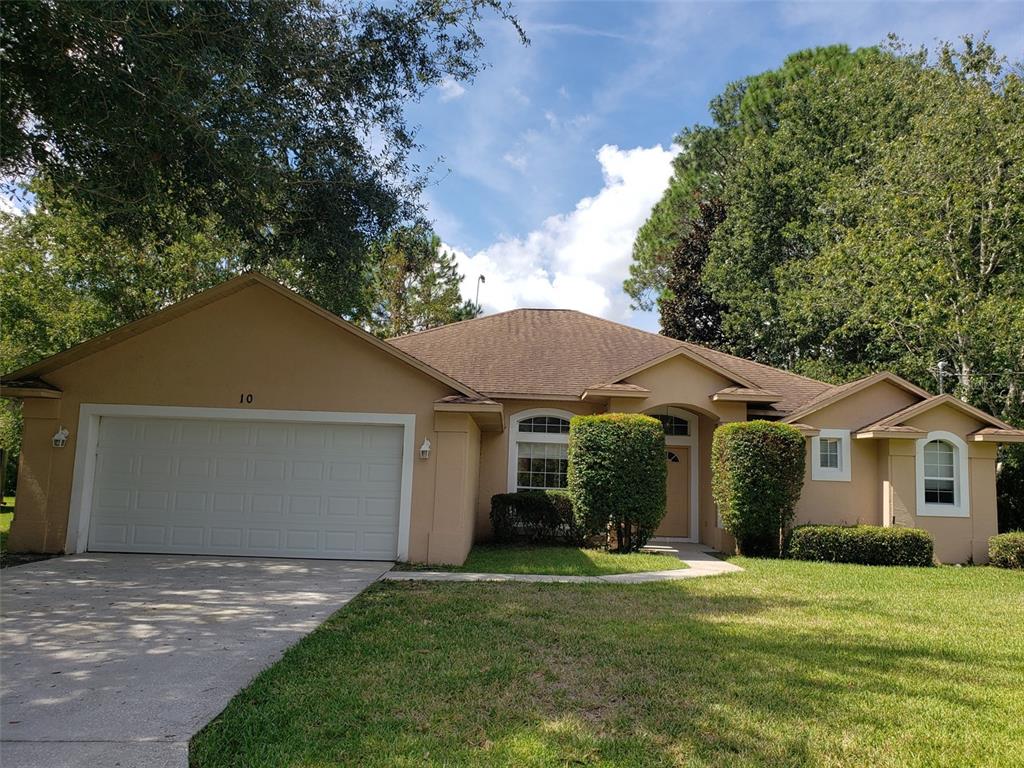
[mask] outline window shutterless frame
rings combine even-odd
[[[815,481],[834,481],[849,482],[852,476],[851,445],[850,431],[841,429],[821,429],[819,435],[811,437],[811,479]]]
[[[515,492],[519,488],[518,475],[519,443],[540,445],[551,444],[561,446],[568,446],[568,434],[552,423],[552,419],[568,421],[576,414],[566,411],[554,409],[530,409],[511,415],[509,427],[508,464],[507,487],[509,492]],[[529,422],[528,431],[520,431],[521,422]],[[539,456],[534,458],[541,460]]]
[[[915,477],[916,487],[917,515],[928,517],[970,517],[970,498],[968,446],[958,435],[944,431],[933,431],[923,438],[916,441],[915,462],[916,468]],[[948,489],[947,481],[952,479],[953,503],[942,501],[928,501],[934,495],[926,493],[927,480],[944,481],[942,485]],[[939,471],[941,462],[940,455],[948,455],[944,449],[937,448],[926,458],[926,450],[929,444],[936,442],[945,444],[952,452],[952,477],[949,472]],[[932,483],[933,490],[939,492],[939,484]]]

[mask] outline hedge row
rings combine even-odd
[[[853,526],[819,525],[802,525],[793,529],[787,538],[785,555],[791,559],[875,565],[910,566],[933,566],[933,540],[929,533],[920,529],[863,525]]]
[[[997,567],[1019,569],[1024,569],[1024,531],[1011,531],[990,538],[988,551],[990,564]]]
[[[492,495],[490,516],[495,540],[502,543],[524,542],[535,543],[562,543],[576,545],[582,543],[583,535],[574,515],[572,503],[568,492],[560,490],[536,490]]]

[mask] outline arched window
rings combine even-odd
[[[917,514],[925,516],[969,517],[969,498],[968,447],[959,436],[948,432],[936,431],[917,441],[916,461],[917,499]]]
[[[509,471],[509,491],[562,489],[566,487],[568,460],[567,454],[570,413],[561,411],[534,411],[522,412],[513,416],[510,432]]]
[[[652,414],[654,418],[658,419],[662,424],[664,432],[666,436],[689,436],[689,421],[676,415],[666,414]]]

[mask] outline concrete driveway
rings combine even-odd
[[[175,556],[90,554],[55,559],[0,571],[0,763],[6,768],[125,767],[186,766],[189,738],[220,712],[237,691],[289,647],[387,571],[391,563]]]

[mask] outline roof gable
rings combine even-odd
[[[998,429],[1015,431],[1013,427],[997,418],[948,394],[929,397],[926,401],[919,402],[872,424],[862,431],[883,430],[894,427],[904,426],[905,422],[941,406],[948,406],[958,410],[982,423],[987,424]]]
[[[925,399],[931,397],[929,393],[906,380],[888,371],[883,371],[847,383],[829,388],[807,402],[797,410],[791,413],[784,420],[788,422],[795,422],[807,416],[832,405],[850,396],[883,382],[894,385],[915,396]]]
[[[615,381],[621,381],[665,362],[676,357],[682,356],[717,373],[726,379],[733,382],[741,387],[755,389],[757,388],[755,384],[734,371],[730,371],[710,359],[697,354],[687,346],[681,345],[650,361],[641,364],[619,375]]]
[[[355,325],[337,316],[278,283],[258,273],[249,271],[140,319],[83,342],[3,377],[4,381],[20,381],[38,379],[50,373],[161,325],[254,285],[260,285],[293,302],[331,323],[339,329],[353,335],[457,391],[471,397],[479,397],[478,393],[445,373],[436,370],[424,362],[377,338]]]

